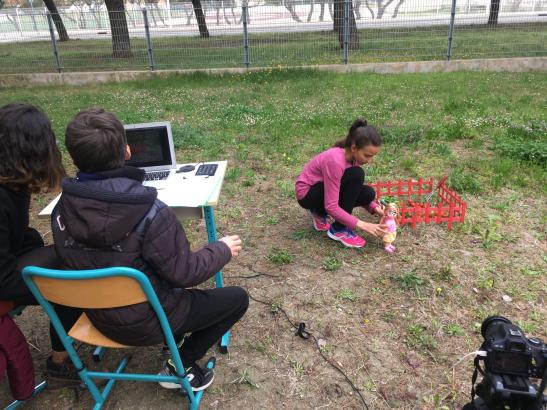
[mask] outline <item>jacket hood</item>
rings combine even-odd
[[[76,179],[68,178],[64,180],[62,186],[63,192],[58,205],[61,224],[65,226],[69,234],[78,242],[97,248],[108,247],[114,244],[134,230],[153,204],[157,196],[156,189],[143,186],[141,182],[143,175],[142,171],[131,167],[124,167],[117,170],[108,171],[94,174],[94,178]]]

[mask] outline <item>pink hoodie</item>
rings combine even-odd
[[[309,191],[310,187],[320,182],[324,182],[324,205],[327,213],[337,221],[354,230],[359,219],[347,212],[338,206],[341,181],[342,177],[346,169],[356,165],[346,160],[344,148],[333,147],[319,154],[313,158],[305,165],[303,170],[297,179],[295,185],[296,197],[299,200],[305,197]]]

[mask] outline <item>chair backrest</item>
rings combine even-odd
[[[143,289],[146,285],[150,286],[148,278],[141,272],[134,269],[122,267],[114,267],[94,270],[66,271],[46,269],[32,266],[28,266],[22,271],[25,281],[30,280],[35,284],[45,299],[51,302],[71,307],[86,308],[113,308],[146,302],[148,299]]]

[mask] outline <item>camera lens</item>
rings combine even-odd
[[[500,316],[491,316],[486,318],[483,322],[481,326],[481,333],[483,337],[485,340],[489,338],[488,335],[488,328],[493,324],[497,322],[499,322],[507,324],[511,324],[511,321],[504,317]]]

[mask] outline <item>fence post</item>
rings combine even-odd
[[[50,13],[49,10],[46,14],[48,22],[49,29],[51,40],[53,53],[55,58],[57,69],[57,70],[60,74],[62,72],[62,68],[58,51],[54,28],[52,18]]]
[[[349,43],[349,38],[350,26],[349,24],[350,20],[349,16],[350,12],[350,0],[344,0],[344,17],[343,22],[344,20],[343,31],[343,63],[348,65]]]
[[[22,28],[20,19],[19,6],[16,6],[15,11],[16,16],[15,21],[16,24],[15,24],[19,32],[22,33]]]
[[[454,25],[456,10],[456,4],[457,0],[452,0],[451,11],[450,26],[449,24],[448,39],[447,60],[450,61],[452,53],[452,44],[454,29]]]
[[[244,64],[247,69],[250,64],[249,52],[249,48],[248,25],[248,6],[244,3],[242,6],[242,12],[243,34],[243,42]]]
[[[150,70],[153,71],[155,70],[155,66],[154,61],[152,45],[149,26],[147,10],[146,6],[143,6],[142,10],[144,23],[146,40],[147,46],[147,50],[148,62]]]

